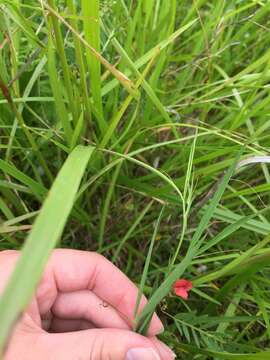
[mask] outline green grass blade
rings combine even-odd
[[[211,200],[209,205],[206,210],[198,226],[194,235],[193,234],[192,242],[193,246],[198,244],[202,235],[214,213],[215,209],[216,209],[223,194],[235,169],[238,162],[243,151],[243,147],[238,153],[234,161],[231,165],[228,170],[225,174],[214,196]]]
[[[159,227],[163,214],[165,207],[164,205],[161,210],[158,218],[155,225],[154,230],[147,255],[139,287],[134,312],[134,319],[135,317],[134,323],[134,327],[135,331],[136,331],[139,324],[137,323],[138,317],[138,311],[141,300],[143,294],[143,290],[146,283],[149,268],[153,250],[154,245]]]
[[[80,77],[80,82],[83,100],[84,100],[85,112],[86,117],[90,124],[91,122],[91,107],[89,93],[87,83],[87,74],[86,67],[84,59],[84,50],[82,45],[77,37],[76,37],[73,32],[73,38],[77,63],[80,71],[81,76]],[[76,8],[73,0],[67,0],[67,5],[70,12],[75,18],[75,19],[70,19],[71,26],[74,28],[74,31],[78,32],[79,27],[78,26],[76,19]]]
[[[134,90],[134,85],[130,79],[118,70],[112,65],[97,51],[81,36],[81,34],[76,31],[61,15],[50,6],[48,4],[44,3],[43,3],[45,8],[47,9],[67,27],[80,41],[87,49],[89,49],[95,58],[100,61],[100,63],[114,75],[123,86],[134,98],[138,98],[140,96],[139,92],[135,89]]]
[[[115,262],[121,250],[125,244],[127,240],[128,240],[132,233],[140,223],[153,204],[153,200],[152,199],[142,211],[139,215],[138,217],[121,240],[120,240],[119,244],[116,249],[113,256],[112,261],[113,262]]]
[[[188,345],[183,343],[178,344],[180,343],[175,342],[175,347],[182,352],[186,352],[190,354],[198,355],[199,354],[207,356],[208,359],[229,360],[268,360],[270,357],[270,351],[263,351],[255,353],[241,353],[241,354],[225,352],[213,351],[205,349],[198,348],[197,346]]]
[[[48,45],[48,70],[50,78],[50,82],[55,100],[55,104],[57,116],[59,123],[62,124],[64,131],[67,143],[69,144],[71,143],[72,131],[71,125],[69,119],[68,114],[64,100],[62,96],[62,89],[61,84],[59,80],[56,68],[55,56],[55,52],[53,46],[51,38],[49,38]]]
[[[46,194],[47,190],[44,186],[31,178],[23,173],[23,172],[19,170],[13,165],[12,165],[5,161],[0,159],[0,170],[1,170],[5,173],[6,173],[15,178],[25,185],[30,188],[33,193],[39,200],[42,199],[45,194]]]
[[[33,228],[23,248],[21,256],[13,273],[5,291],[0,300],[0,321],[1,325],[0,340],[0,355],[3,354],[5,344],[10,333],[12,327],[29,302],[42,273],[50,254],[60,237],[74,202],[78,188],[86,166],[93,151],[93,147],[88,147],[78,146],[69,156],[60,171],[51,189],[33,226]]]
[[[268,235],[260,242],[249,249],[226,265],[221,269],[208,274],[201,277],[195,280],[193,284],[200,285],[212,281],[224,276],[231,275],[235,273],[238,273],[244,270],[244,276],[248,275],[248,271],[255,272],[260,268],[265,266],[265,262],[269,263],[269,254],[252,257],[256,252],[261,249],[265,246],[270,242],[270,235]]]
[[[100,30],[99,7],[100,7],[99,0],[87,1],[89,0],[82,0],[81,5],[82,3],[83,25],[84,29],[85,39],[97,52],[100,52]],[[101,116],[103,116],[103,108],[101,94],[101,68],[100,63],[92,53],[89,49],[86,49],[86,56],[90,78],[90,85],[94,103],[97,109]]]
[[[157,52],[161,51],[170,45],[174,41],[186,30],[194,24],[197,20],[198,19],[195,19],[186,24],[185,26],[181,27],[166,39],[161,41],[145,54],[133,63],[131,64],[130,62],[130,65],[134,65],[136,69],[140,68],[148,62],[150,61]],[[111,81],[102,88],[102,96],[106,95],[108,93],[117,86],[119,85],[119,80],[115,79]],[[133,71],[132,69],[129,69],[125,71],[126,76],[130,76]],[[126,58],[126,61],[128,61],[128,58]],[[120,47],[118,50],[120,51]],[[125,55],[125,53],[122,54]]]
[[[72,114],[73,121],[76,123],[78,115],[78,111],[76,102],[74,100],[74,94],[72,86],[72,79],[69,64],[68,66],[67,57],[65,51],[65,47],[60,25],[56,16],[50,16],[48,22],[49,30],[53,30],[55,39],[56,47],[59,57],[63,72],[63,77],[68,97],[68,103],[70,110]],[[54,0],[48,0],[48,4],[57,12],[55,2]]]

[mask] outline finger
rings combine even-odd
[[[78,291],[69,293],[60,293],[57,298],[51,310],[54,315],[59,318],[66,319],[82,319],[90,321],[98,327],[102,328],[111,327],[109,328],[130,329],[126,322],[112,306],[102,300],[96,295],[88,290],[82,290]]]
[[[36,359],[43,360],[47,359],[68,360],[72,360],[76,359],[87,360],[91,359],[96,360],[170,360],[174,359],[172,352],[164,344],[162,350],[159,343],[155,343],[150,339],[130,331],[113,329],[95,329],[58,334],[41,333],[37,335],[30,332],[23,334],[23,339],[16,338],[17,343],[14,342],[10,344],[5,360],[11,360],[19,358],[21,360]]]
[[[51,272],[51,278],[55,283],[59,291],[64,292],[69,292],[90,289],[99,297],[108,303],[121,313],[130,326],[134,319],[134,311],[138,290],[134,284],[116,267],[102,256],[98,254],[84,251],[71,250],[65,249],[54,250],[49,262],[48,268]],[[155,313],[150,325],[148,335],[152,336],[163,331],[163,325]],[[147,302],[145,297],[143,297],[139,307],[139,312]]]
[[[19,257],[19,252],[14,250],[6,250],[0,252],[0,294],[2,293],[9,279]]]
[[[55,317],[54,317],[51,322],[50,327],[47,332],[54,333],[60,333],[71,332],[90,329],[96,328],[96,326],[90,322],[82,319],[63,319]]]

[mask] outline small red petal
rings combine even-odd
[[[175,294],[180,297],[186,300],[188,299],[188,293],[185,289],[181,288],[175,288]]]
[[[176,295],[183,298],[184,299],[188,299],[188,292],[192,289],[193,285],[189,280],[183,279],[178,279],[174,284],[173,288]]]
[[[180,279],[178,280],[174,283],[174,287],[182,287],[188,290],[191,290],[193,286],[192,282],[188,280],[184,279]]]

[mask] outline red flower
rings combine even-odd
[[[191,281],[184,279],[180,279],[176,281],[173,286],[175,294],[180,297],[186,300],[188,299],[188,292],[192,289],[193,285]]]

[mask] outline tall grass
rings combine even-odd
[[[149,296],[149,303],[136,318],[135,330],[144,333],[154,310],[158,311],[165,325],[164,341],[171,345],[180,359],[267,359],[269,355],[269,257],[269,202],[270,178],[267,163],[250,164],[254,156],[261,160],[269,152],[270,102],[269,90],[270,68],[269,1],[187,1],[165,0],[73,1],[43,0],[17,1],[1,0],[0,5],[0,118],[1,135],[0,184],[1,249],[23,249],[23,255],[4,296],[0,300],[0,344],[2,349],[16,315],[23,310],[33,291],[50,252],[56,244],[60,246],[99,251],[108,257],[139,285],[137,304],[143,291]],[[57,193],[59,185],[69,202],[61,223],[51,216],[50,208],[56,199],[47,195]],[[171,290],[174,281],[180,276],[192,280],[194,286],[187,303],[176,297]],[[44,233],[44,224],[54,235],[49,238]],[[29,274],[35,264],[40,264],[34,276]],[[40,256],[46,247],[46,255],[41,263]],[[59,209],[66,204],[59,199]],[[12,302],[16,297],[21,299],[19,303]],[[63,176],[69,183],[62,183]]]

